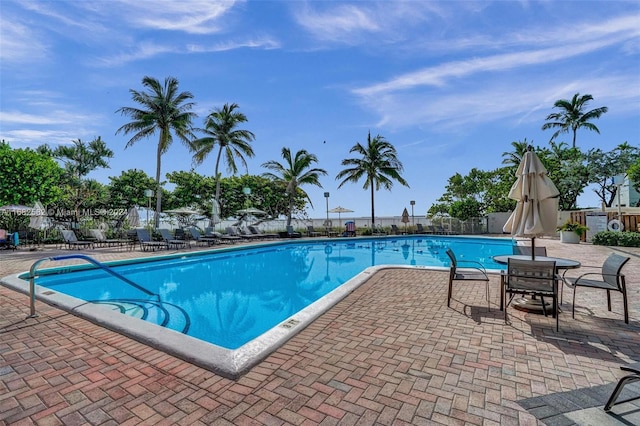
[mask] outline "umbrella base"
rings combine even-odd
[[[545,314],[542,305],[542,300],[538,298],[528,297],[521,297],[523,298],[514,299],[511,304],[514,308],[523,311],[531,313],[540,314]],[[551,302],[545,300],[544,308],[548,314],[553,314],[553,306]]]

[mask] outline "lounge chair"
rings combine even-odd
[[[622,256],[612,252],[605,261],[599,272],[588,272],[583,274],[576,278],[563,276],[566,285],[573,288],[573,298],[572,317],[575,317],[575,297],[577,292],[577,288],[582,287],[597,289],[606,290],[607,294],[607,302],[608,310],[611,311],[611,291],[617,291],[622,293],[624,316],[625,323],[629,324],[628,303],[625,275],[620,272],[624,266],[630,259],[630,257]],[[588,266],[582,266],[585,268],[595,268]]]
[[[288,238],[299,238],[302,236],[301,233],[294,231],[293,227],[289,225],[290,226],[286,226],[286,234]]]
[[[437,225],[433,228],[435,229],[435,233],[442,235],[451,235],[452,233],[440,225]]]
[[[238,227],[237,229],[239,236],[248,240],[260,240],[264,239],[264,236],[260,234],[255,234],[251,232],[248,228],[244,227]]]
[[[266,239],[269,239],[278,238],[278,234],[269,233],[265,233],[258,230],[255,226],[251,225],[247,227],[251,233],[255,235],[259,235]]]
[[[604,407],[604,412],[609,412],[613,406],[624,403],[640,399],[640,396],[636,396],[625,399],[621,401],[617,401],[618,398],[624,387],[628,384],[635,382],[640,381],[640,363],[632,363],[634,364],[624,365],[619,368],[624,371],[631,372],[632,374],[625,376],[620,379],[608,401],[607,402]]]
[[[163,241],[154,241],[151,237],[149,231],[146,229],[136,229],[136,236],[142,250],[145,251],[150,251],[148,250],[154,251],[160,249],[167,249],[168,245]]]
[[[450,268],[447,305],[450,308],[450,301],[452,297],[453,284],[457,281],[478,281],[485,282],[486,288],[486,297],[488,305],[490,300],[489,283],[489,279],[486,270],[483,265],[479,262],[468,260],[458,260],[451,249],[447,249],[446,253],[450,260]]]
[[[392,224],[391,227],[391,234],[394,235],[399,235],[401,234],[397,226],[398,225]]]
[[[214,236],[205,236],[201,235],[199,231],[195,228],[190,226],[189,231],[193,239],[197,244],[201,244],[201,245],[205,244],[208,246],[214,245],[218,242],[218,238]]]
[[[0,229],[0,249],[10,249],[15,250],[19,244],[19,236],[18,232],[10,233],[3,229]]]
[[[307,236],[310,237],[314,237],[321,236],[322,234],[322,232],[315,231],[314,227],[310,225],[311,226],[307,226]]]
[[[226,228],[226,235],[232,237],[245,240],[255,240],[259,238],[261,237],[252,234],[248,234],[244,232],[243,232],[238,228],[234,226],[230,226]]]
[[[422,224],[418,223],[417,225],[416,223],[416,233],[419,234],[426,234],[428,233],[427,230],[424,229]]]
[[[85,248],[94,248],[94,242],[90,241],[78,240],[73,230],[61,230],[62,235],[65,242],[66,247],[69,249],[76,248],[76,249]]]
[[[168,229],[161,228],[157,229],[169,249],[173,248],[177,249],[184,248],[188,248],[188,241],[184,240],[176,239],[171,233]]]
[[[544,298],[549,296],[552,300],[552,314],[556,319],[556,332],[559,328],[558,289],[560,279],[556,273],[556,261],[525,260],[510,258],[508,261],[508,268],[506,272],[501,274],[501,309],[504,309],[505,325],[508,321],[507,314],[507,309],[515,295],[534,295],[540,297],[542,309],[545,316],[547,316],[546,304]],[[507,294],[512,296],[508,299],[506,298]]]
[[[95,244],[96,244],[102,247],[114,247],[116,246],[121,247],[125,245],[130,244],[130,240],[124,239],[107,239],[102,231],[98,229],[92,229],[88,232],[90,232],[92,236],[95,240]]]

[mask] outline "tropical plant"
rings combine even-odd
[[[533,144],[533,140],[529,143],[525,137],[524,141],[515,141],[511,142],[512,148],[513,146],[513,151],[509,152],[503,152],[502,155],[503,159],[502,164],[513,167],[518,167],[520,164],[524,155],[527,151],[528,147]]]
[[[262,164],[263,167],[273,171],[264,173],[263,176],[281,183],[285,191],[288,201],[287,226],[291,224],[292,215],[296,194],[300,191],[312,206],[312,202],[308,194],[300,187],[307,184],[322,187],[319,178],[328,174],[324,169],[312,167],[318,161],[316,156],[304,150],[297,151],[293,158],[289,148],[283,147],[281,153],[282,157],[285,161],[285,165],[273,160]]]
[[[136,169],[131,169],[126,171],[122,171],[119,176],[109,176],[110,183],[108,185],[110,208],[128,209],[134,206],[146,206],[149,201],[144,191],[154,187],[155,181],[152,177],[148,176],[144,171]]]
[[[62,162],[70,180],[79,180],[85,177],[92,171],[98,168],[109,168],[109,163],[107,159],[112,158],[114,154],[112,150],[108,148],[105,142],[99,136],[87,144],[80,139],[72,141],[73,145],[61,145],[51,151],[51,156]],[[38,147],[39,150],[44,151],[49,150],[48,146]]]
[[[592,239],[592,243],[595,245],[614,246],[625,247],[640,247],[640,232],[631,232],[623,231],[625,232],[613,231],[602,231],[595,234]]]
[[[630,184],[636,191],[640,192],[640,158],[635,163],[630,166],[628,172],[628,177]]]
[[[586,155],[581,152],[578,148],[569,148],[565,142],[556,143],[550,142],[551,149],[545,148],[536,150],[536,153],[547,170],[549,178],[553,181],[560,193],[559,200],[559,206],[560,210],[571,210],[577,208],[577,200],[589,183],[590,179],[590,174],[587,164]]]
[[[212,212],[212,199],[215,189],[215,183],[212,177],[203,176],[192,170],[190,171],[177,171],[169,173],[166,176],[169,183],[174,185],[174,188],[165,201],[168,208],[173,209],[187,206],[191,206],[205,212]]]
[[[196,165],[201,164],[208,155],[217,147],[217,154],[215,163],[214,176],[216,182],[215,199],[220,202],[221,191],[219,167],[223,152],[228,172],[233,174],[237,173],[236,157],[247,169],[246,157],[252,158],[254,154],[251,143],[256,137],[251,131],[237,128],[240,124],[248,121],[244,114],[235,110],[240,107],[235,103],[224,105],[221,109],[217,109],[210,113],[205,120],[205,129],[197,129],[206,135],[191,142],[191,148],[194,152],[193,159]]]
[[[573,232],[577,234],[578,236],[582,237],[582,236],[589,228],[579,223],[575,222],[567,221],[567,222],[557,228],[558,233],[559,232],[564,231]]]
[[[612,151],[606,152],[599,149],[590,150],[587,156],[587,165],[590,175],[590,183],[595,184],[596,188],[593,190],[607,207],[611,207],[614,200],[617,194],[618,187],[614,181],[614,177],[620,175],[626,175],[633,164],[640,160],[640,149],[632,146],[626,142],[615,147]]]
[[[64,172],[62,168],[50,156],[39,153],[31,149],[12,149],[8,143],[3,140],[0,144],[0,190],[0,205],[10,204],[31,205],[39,200],[46,206],[59,200],[63,191],[59,184]]]
[[[549,121],[542,126],[542,130],[553,129],[558,129],[552,136],[550,141],[553,141],[559,134],[572,132],[573,136],[572,148],[576,148],[576,135],[578,129],[583,128],[600,133],[598,128],[590,121],[598,118],[609,110],[607,107],[600,107],[589,111],[585,111],[587,104],[594,99],[589,93],[582,96],[577,92],[571,100],[562,99],[558,100],[554,103],[554,108],[558,108],[561,112],[556,112],[548,115],[545,120]]]
[[[194,103],[188,101],[194,97],[189,91],[178,92],[178,80],[172,77],[166,77],[163,85],[155,78],[145,76],[142,80],[142,84],[148,91],[142,92],[131,89],[132,100],[141,106],[140,108],[132,107],[123,107],[117,110],[122,115],[130,117],[133,121],[120,127],[115,133],[133,134],[132,138],[126,143],[126,148],[145,138],[158,134],[158,140],[156,152],[156,203],[155,226],[159,225],[162,198],[161,175],[161,157],[169,148],[173,140],[173,132],[179,140],[188,145],[193,138],[192,121],[197,115],[189,110],[193,109]]]
[[[81,209],[93,216],[97,214],[90,209],[95,209],[99,206],[103,206],[106,199],[104,185],[94,180],[87,179],[88,174],[97,168],[109,168],[108,159],[113,157],[114,153],[101,138],[97,137],[87,144],[80,139],[72,141],[72,145],[61,145],[52,150],[46,145],[38,147],[38,152],[46,152],[64,165],[65,173],[60,185],[66,193],[62,200],[58,203],[55,217],[77,223],[84,214]],[[58,211],[68,211],[58,216]]]
[[[375,225],[375,206],[374,195],[381,187],[388,190],[392,188],[394,180],[405,186],[409,187],[408,183],[402,176],[403,166],[398,158],[395,147],[382,136],[378,135],[372,139],[369,131],[366,146],[358,142],[350,149],[350,153],[360,154],[360,158],[354,158],[344,159],[341,164],[348,167],[337,174],[336,180],[343,179],[338,188],[342,187],[347,182],[355,183],[364,177],[363,189],[370,189],[371,203],[371,225]]]

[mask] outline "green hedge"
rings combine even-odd
[[[615,246],[626,247],[640,247],[640,232],[627,232],[607,231],[603,231],[595,234],[592,239],[592,243],[595,245]]]

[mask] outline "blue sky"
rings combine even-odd
[[[256,134],[255,157],[247,160],[249,174],[263,174],[262,162],[280,160],[281,147],[312,152],[329,175],[321,180],[324,188],[306,187],[316,208],[308,210],[312,217],[325,217],[324,191],[330,192],[330,208],[340,205],[352,209],[357,217],[370,215],[369,193],[359,184],[347,184],[338,190],[335,178],[355,142],[366,142],[367,132],[381,135],[396,146],[410,189],[396,184],[391,191],[376,192],[376,215],[399,215],[415,199],[415,215],[423,215],[442,193],[449,177],[476,168],[489,171],[500,166],[503,152],[511,150],[511,142],[525,139],[546,147],[553,132],[540,130],[556,99],[569,99],[577,92],[594,96],[591,108],[607,106],[610,111],[595,122],[601,133],[579,131],[577,142],[580,149],[599,148],[609,151],[624,141],[640,146],[640,1],[481,1],[396,1],[392,2],[288,1],[188,1],[174,2],[113,0],[95,1],[1,1],[0,6],[0,136],[16,148],[64,144],[79,138],[87,142],[100,135],[114,152],[110,169],[94,171],[90,176],[104,183],[125,169],[138,168],[154,176],[156,137],[124,150],[129,137],[114,134],[128,119],[115,113],[121,106],[135,106],[128,90],[143,90],[141,80],[146,75],[162,80],[169,75],[178,78],[181,90],[194,93],[196,125],[201,128],[205,115],[227,103],[237,102],[249,120],[244,127]],[[191,153],[177,141],[163,158],[163,173],[192,168]],[[590,189],[579,200],[581,207],[600,205]],[[194,170],[204,175],[213,175],[213,156]],[[560,139],[571,143],[569,134]]]

